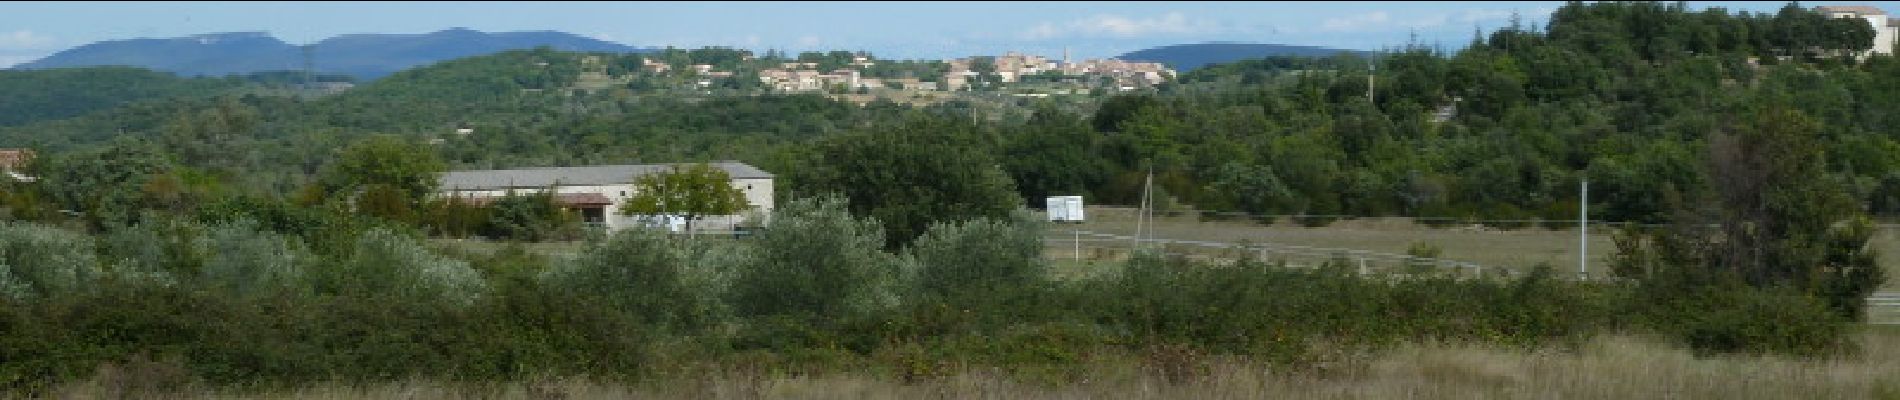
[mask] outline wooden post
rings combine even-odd
[[[1080,234],[1079,230],[1073,230],[1074,235],[1074,239],[1075,259],[1079,262],[1082,258],[1082,254],[1079,243]]]

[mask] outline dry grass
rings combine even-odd
[[[1900,399],[1900,329],[1871,329],[1860,334],[1860,353],[1830,361],[1748,356],[1696,358],[1683,349],[1632,336],[1605,336],[1572,351],[1549,349],[1526,351],[1485,346],[1420,344],[1401,347],[1374,358],[1333,365],[1330,369],[1287,373],[1229,359],[1196,355],[1157,358],[1151,355],[1090,364],[1078,380],[1055,385],[1022,383],[991,370],[968,370],[954,376],[904,383],[901,379],[860,374],[814,377],[763,377],[756,374],[726,374],[631,386],[576,379],[552,379],[484,385],[454,384],[421,380],[362,386],[326,385],[272,393],[188,391],[189,395],[165,395],[164,385],[124,381],[142,374],[102,371],[101,378],[65,387],[55,398],[143,398],[166,397],[295,399],[453,399],[476,398],[529,399],[612,399],[633,398],[686,399],[771,398],[780,399],[1047,398],[1216,399],[1239,398],[1404,398],[1408,399],[1545,398],[1615,399],[1652,398],[1785,399],[1789,398],[1866,399]]]
[[[1172,217],[1156,214],[1152,237],[1168,239],[1260,243],[1365,250],[1403,255],[1414,242],[1423,241],[1442,248],[1441,258],[1478,263],[1490,267],[1522,268],[1546,263],[1562,271],[1574,271],[1577,263],[1578,232],[1574,229],[1551,230],[1534,226],[1512,230],[1468,226],[1437,228],[1412,223],[1409,218],[1367,218],[1337,221],[1325,227],[1309,228],[1301,226],[1287,218],[1279,218],[1272,226],[1246,220],[1202,221],[1192,214]],[[1130,236],[1135,230],[1134,208],[1088,207],[1086,223],[1057,225],[1051,229],[1050,239],[1070,239],[1068,231],[1079,230]],[[1882,228],[1871,241],[1881,264],[1889,269],[1887,289],[1900,289],[1900,231]],[[1589,236],[1589,258],[1593,271],[1601,271],[1614,246],[1608,229],[1592,229]],[[1088,241],[1084,237],[1084,258],[1110,258],[1129,247],[1126,241]],[[1068,242],[1051,242],[1048,254],[1051,258],[1072,259],[1076,254]]]

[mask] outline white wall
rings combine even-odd
[[[608,229],[615,230],[633,227],[637,223],[633,217],[620,215],[618,210],[637,192],[631,184],[617,184],[615,185],[564,185],[555,187],[555,192],[560,194],[591,193],[601,194],[612,202],[606,209],[605,223]],[[731,185],[745,194],[748,203],[762,213],[769,213],[775,208],[773,201],[774,193],[773,178],[761,179],[734,179]],[[729,217],[711,216],[694,224],[696,229],[723,230],[730,229],[732,224],[740,222],[744,212],[738,215]],[[458,194],[465,196],[504,196],[507,190],[456,190],[444,189],[442,195]],[[539,192],[541,188],[523,188],[515,191],[519,194]]]

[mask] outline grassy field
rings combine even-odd
[[[1443,249],[1440,258],[1477,263],[1488,267],[1525,268],[1545,263],[1566,273],[1577,269],[1578,233],[1575,229],[1552,230],[1534,226],[1512,230],[1470,226],[1435,228],[1413,223],[1409,218],[1367,218],[1337,221],[1324,227],[1307,228],[1283,217],[1270,226],[1246,220],[1222,221],[1203,221],[1191,214],[1172,217],[1156,214],[1151,237],[1168,239],[1260,243],[1364,250],[1402,255],[1415,241],[1428,243]],[[1086,212],[1087,222],[1079,224],[1060,224],[1051,228],[1048,255],[1052,258],[1073,260],[1075,256],[1070,231],[1077,230],[1119,235],[1132,235],[1135,230],[1134,208],[1089,207]],[[1887,289],[1900,289],[1900,230],[1883,229],[1871,240],[1881,264],[1889,269]],[[1593,274],[1604,270],[1606,257],[1615,249],[1608,229],[1591,229],[1589,237],[1589,260]],[[1092,240],[1084,236],[1082,260],[1115,258],[1124,254],[1130,243],[1124,240]]]
[[[597,382],[578,378],[553,378],[527,382],[481,384],[411,381],[369,385],[326,384],[292,390],[254,391],[200,391],[188,387],[163,391],[133,380],[141,374],[105,369],[93,380],[66,386],[51,398],[449,399],[472,398],[528,399],[711,398],[780,398],[784,399],[1037,398],[1066,399],[1099,398],[1160,399],[1189,398],[1394,398],[1417,399],[1518,398],[1623,399],[1631,398],[1824,399],[1900,399],[1900,329],[1869,329],[1859,334],[1860,354],[1823,361],[1753,356],[1696,357],[1681,348],[1642,337],[1617,335],[1600,337],[1574,349],[1543,348],[1530,350],[1455,344],[1410,344],[1366,359],[1349,359],[1319,370],[1285,371],[1222,357],[1199,356],[1160,362],[1152,358],[1126,357],[1085,364],[1078,381],[1049,384],[1018,381],[992,370],[973,369],[948,377],[906,382],[898,377],[866,373],[825,376],[769,376],[757,373],[732,372],[629,385]]]

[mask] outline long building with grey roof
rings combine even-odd
[[[556,201],[564,207],[579,212],[586,223],[611,229],[621,229],[648,224],[650,216],[622,216],[617,212],[636,192],[632,183],[636,177],[668,171],[675,167],[689,164],[632,164],[568,167],[547,167],[489,170],[449,171],[440,178],[440,194],[482,204],[511,193],[526,193],[554,190]],[[731,179],[731,184],[744,193],[751,208],[747,212],[769,213],[773,208],[773,175],[750,165],[733,161],[707,163],[725,172]],[[695,222],[695,229],[719,230],[730,229],[745,217],[741,215],[714,216]]]

